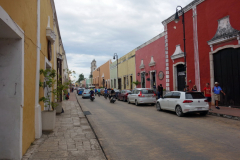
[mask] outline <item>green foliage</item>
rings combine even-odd
[[[137,80],[136,82],[131,82],[136,85],[136,86],[140,84],[141,83]]]
[[[79,84],[80,82],[80,81],[84,80],[84,74],[82,72],[79,76],[78,80],[77,81]]]
[[[47,69],[45,70],[41,69],[39,74],[44,76],[44,81],[42,82],[41,80],[39,83],[39,87],[40,87],[47,90],[45,96],[40,98],[39,101],[45,102],[44,103],[46,108],[47,106],[48,110],[52,109],[53,111],[56,106],[57,108],[57,103],[52,101],[51,98],[51,94],[55,95],[54,96],[54,98],[59,99],[59,98],[63,91],[66,95],[68,91],[67,92],[68,87],[71,83],[70,81],[66,82],[62,84],[63,83],[59,80],[56,80],[56,70],[51,69]],[[56,84],[56,88],[55,86]]]

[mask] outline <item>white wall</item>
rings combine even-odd
[[[22,40],[10,39],[0,39],[0,103],[0,159],[19,159],[20,156],[21,158],[22,152],[22,108],[23,88],[22,76],[23,72],[22,67],[23,69],[22,54]]]

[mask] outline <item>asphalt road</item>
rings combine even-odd
[[[162,111],[158,112],[154,106],[137,106],[120,101],[117,101],[113,104],[101,97],[97,97],[93,103],[88,99],[84,99],[80,96],[77,97],[84,111],[90,111],[92,115],[88,116],[89,120],[95,131],[108,158],[114,160],[161,160],[166,159],[201,160],[218,159],[231,160],[240,160],[240,121],[211,116],[204,117],[197,115],[190,115],[183,117],[177,117],[174,112]]]

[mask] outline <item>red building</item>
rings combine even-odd
[[[135,56],[136,66],[136,80],[137,80],[142,83],[136,87],[147,88],[154,88],[155,85],[156,87],[160,84],[162,84],[164,89],[165,87],[166,89],[165,70],[166,66],[165,65],[165,49],[164,45],[165,45],[164,41],[165,41],[163,32],[152,39],[138,47],[137,47]]]
[[[195,0],[183,8],[185,15],[186,39],[186,43],[187,83],[191,88],[195,83],[199,91],[203,91],[206,83],[210,83],[212,88],[214,86],[214,82],[218,81],[226,95],[221,97],[221,103],[227,105],[236,106],[240,106],[240,48],[240,41],[239,37],[240,23],[239,18],[240,14],[239,10],[240,2],[239,0]],[[183,66],[184,64],[183,41],[183,26],[181,22],[177,23],[174,22],[175,14],[163,21],[165,32],[165,52],[169,63],[166,63],[166,76],[169,72],[169,78],[165,80],[170,82],[170,90],[184,90],[185,74]]]

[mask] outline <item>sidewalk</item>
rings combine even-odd
[[[211,115],[220,116],[218,117],[223,117],[231,119],[240,120],[240,109],[236,108],[222,107],[220,105],[220,110],[216,109],[215,106],[213,106],[211,107],[213,111],[210,111],[209,114]]]
[[[27,152],[23,157],[22,160],[32,159],[34,160],[39,159],[50,160],[80,160],[78,159],[85,160],[104,160],[106,159],[103,153],[95,136],[77,102],[76,98],[75,93],[70,93],[69,101],[63,101],[62,104],[65,112],[61,114],[56,116],[56,126],[53,132],[49,133],[44,133],[40,139],[34,141],[32,145],[29,148]]]

